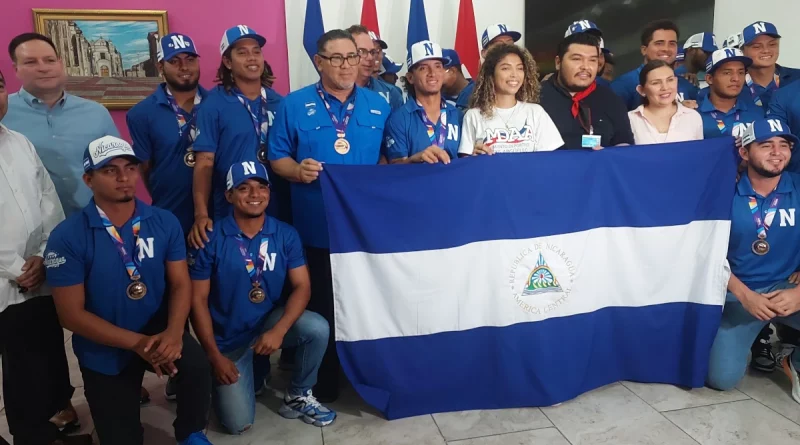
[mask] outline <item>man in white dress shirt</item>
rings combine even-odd
[[[30,141],[22,135],[0,124],[0,212],[3,222],[0,226],[0,354],[2,358],[3,390],[6,416],[15,445],[48,445],[91,444],[91,435],[65,437],[49,419],[64,399],[69,399],[72,394],[58,394],[70,387],[68,365],[65,353],[63,333],[49,289],[45,283],[45,264],[56,260],[42,257],[50,233],[64,218],[64,213],[52,181]],[[0,121],[8,111],[8,96],[5,86],[5,79],[0,72]]]

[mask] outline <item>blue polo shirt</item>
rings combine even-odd
[[[186,248],[182,230],[176,217],[168,211],[150,206],[136,199],[136,207],[141,220],[139,236],[139,249],[135,248],[131,220],[118,229],[128,251],[138,253],[141,259],[139,269],[148,293],[141,299],[136,301],[127,298],[126,289],[131,281],[116,246],[103,225],[93,198],[89,203],[81,212],[74,214],[58,225],[51,234],[47,244],[45,256],[49,261],[46,272],[48,284],[52,287],[63,287],[84,284],[85,310],[119,327],[134,332],[140,332],[161,308],[167,288],[166,275],[166,263],[185,260]],[[76,334],[73,337],[73,348],[81,366],[106,375],[118,375],[134,356],[134,352],[98,344]]]
[[[797,247],[800,243],[800,227],[796,227],[800,220],[795,219],[797,211],[800,207],[800,174],[784,172],[775,191],[764,197],[756,194],[747,175],[743,174],[737,185],[732,205],[732,224],[727,258],[730,264],[732,273],[751,289],[756,289],[770,286],[779,281],[788,279],[791,274],[800,268],[800,251]],[[752,252],[752,244],[757,238],[756,226],[748,203],[750,195],[756,197],[763,218],[775,194],[782,194],[772,223],[767,233],[767,240],[771,249],[765,256],[759,256]]]
[[[768,117],[773,118],[778,118],[787,124],[792,132],[795,136],[800,135],[800,82],[796,82],[781,88],[773,93],[767,112]],[[794,146],[792,153],[792,157],[786,170],[800,174],[800,151]]]
[[[791,84],[800,78],[800,69],[790,68],[777,65],[775,72],[778,76],[779,82],[777,85],[774,78],[766,88],[753,82],[746,84],[742,92],[747,94],[756,105],[761,107],[766,110],[768,109],[775,92]]]
[[[250,113],[233,92],[229,93],[220,85],[210,91],[204,100],[197,117],[199,134],[194,145],[194,151],[214,153],[215,157],[212,184],[212,199],[213,219],[218,220],[230,215],[231,207],[225,198],[227,172],[232,164],[247,161],[257,161],[257,153],[260,143]],[[267,121],[271,131],[275,118],[283,98],[272,89],[267,88]],[[278,208],[280,197],[273,193],[268,210],[268,214]],[[250,108],[260,114],[261,107],[260,97],[250,102]],[[271,168],[267,165],[268,174],[272,175]]]
[[[745,128],[748,124],[764,117],[764,113],[760,108],[753,105],[752,103],[748,105],[745,100],[738,99],[734,107],[726,113],[716,110],[707,93],[699,102],[697,110],[702,117],[704,138],[707,139],[725,136],[741,136]],[[736,127],[736,134],[732,131]]]
[[[66,93],[51,109],[23,89],[8,97],[8,111],[2,121],[8,128],[21,133],[29,139],[35,148],[54,184],[66,216],[79,212],[88,203],[92,196],[90,189],[83,184],[83,154],[90,142],[107,135],[119,137],[119,133],[107,109],[98,103]]]
[[[409,157],[433,145],[428,135],[427,128],[420,115],[426,111],[412,98],[399,109],[393,111],[387,122],[384,140],[383,151],[389,161]],[[458,150],[460,142],[460,130],[463,117],[460,111],[446,102],[446,137],[443,149],[447,152],[451,160],[456,160],[458,156]],[[442,122],[440,118],[436,125],[434,135],[438,136]]]
[[[611,83],[611,87],[614,92],[623,99],[629,111],[634,109],[641,105],[641,97],[635,88],[639,85],[639,75],[644,65],[642,65],[637,68],[624,74],[616,79]],[[698,88],[683,77],[678,76],[678,97],[680,101],[687,100],[697,100]]]
[[[365,88],[377,93],[384,98],[391,108],[391,110],[395,110],[401,107],[404,103],[401,89],[395,85],[390,84],[379,78],[370,77],[370,78]]]
[[[194,208],[192,191],[193,177],[193,169],[185,164],[184,159],[187,149],[191,144],[188,134],[179,137],[179,128],[176,116],[168,100],[165,88],[167,84],[163,83],[153,93],[128,111],[126,118],[134,149],[141,160],[151,162],[149,177],[149,189],[153,205],[171,211],[178,219],[185,234],[189,232],[194,220]],[[207,96],[207,91],[199,85],[198,92],[203,99]],[[195,107],[199,110],[202,105],[202,101]]]
[[[595,79],[597,85],[606,86],[604,87],[610,88],[611,82],[600,76],[597,76]]]
[[[348,153],[341,155],[334,150],[334,143],[338,137],[329,114],[316,89],[315,83],[290,94],[284,99],[269,137],[269,158],[272,162],[289,156],[299,163],[307,157],[326,164],[374,165],[379,162],[382,141],[386,122],[390,113],[390,108],[384,98],[374,92],[357,86],[344,103],[327,93],[323,93],[331,107],[331,111],[341,122],[348,104],[354,103],[354,111],[346,131],[346,137],[351,147]],[[291,183],[291,192],[293,222],[305,246],[328,249],[329,243],[326,215],[324,209],[320,181],[315,181],[310,184]]]
[[[269,216],[265,218],[261,233],[250,239],[242,233],[232,215],[223,219],[218,225],[220,229],[209,234],[210,240],[203,249],[189,251],[190,275],[193,280],[210,280],[209,306],[216,343],[221,352],[229,352],[249,345],[262,331],[265,319],[281,298],[281,293],[288,271],[305,265],[303,247],[296,230],[289,225]],[[248,298],[252,285],[239,249],[238,234],[242,238],[255,265],[258,261],[261,239],[267,237],[267,254],[260,279],[261,289],[266,291],[267,297],[262,303],[254,304]]]
[[[475,87],[475,83],[473,79],[468,79],[468,84],[459,94],[456,98],[455,103],[457,108],[462,111],[462,113],[469,109],[469,103]]]

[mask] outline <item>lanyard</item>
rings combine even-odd
[[[583,110],[580,107],[577,115],[578,121],[583,130],[590,135],[593,135],[592,117],[590,108],[586,108],[586,112],[588,119],[588,123],[584,122],[581,111]]]
[[[762,219],[760,208],[755,196],[749,196],[749,206],[755,223],[757,228],[757,235],[759,239],[764,239],[767,237],[767,233],[774,219],[778,204],[782,196],[780,194],[776,194],[772,200],[764,218]]]
[[[447,129],[446,119],[446,103],[443,99],[440,106],[440,121],[438,135],[436,131],[437,124],[433,123],[427,115],[424,108],[417,101],[417,105],[421,107],[419,111],[423,122],[426,126],[430,143],[439,147],[440,148],[444,148]]]
[[[194,106],[191,113],[188,112],[179,107],[176,100],[169,89],[170,88],[165,88],[166,95],[171,108],[176,115],[178,126],[179,137],[182,138],[184,134],[189,133],[190,142],[194,142],[194,138],[196,134],[195,127],[198,106],[201,102],[201,97],[198,90],[195,95]]]
[[[723,120],[718,118],[718,115],[716,111],[714,111],[710,113],[712,117],[712,118],[716,120],[719,131],[723,134],[727,127]],[[739,122],[740,118],[740,114],[738,110],[734,116],[734,124]]]
[[[746,76],[746,83],[750,91],[755,104],[760,107],[763,106],[762,103],[761,96],[757,93],[755,89],[756,85],[751,76],[748,73]],[[773,81],[765,88],[765,92],[768,91],[774,91],[780,88],[780,77],[778,73],[774,73]]]
[[[266,104],[267,106],[267,95],[266,90],[262,85],[260,99],[261,107],[255,113],[251,108],[249,99],[245,96],[237,89],[232,90],[242,104],[247,110],[251,117],[254,127],[257,136],[260,144],[266,144],[268,128],[268,123],[264,121],[267,115]]]
[[[317,83],[316,88],[318,94],[326,108],[339,138],[344,138],[346,133],[346,129],[354,111],[354,101],[349,103],[346,108],[345,114],[341,122],[337,118],[332,111],[330,105],[326,99],[321,87],[320,83]]]
[[[125,265],[128,275],[132,281],[138,281],[141,277],[138,268],[138,255],[132,256],[125,246],[124,241],[115,227],[111,222],[106,213],[100,207],[96,206],[99,215],[103,224],[115,245]],[[139,248],[139,236],[141,220],[136,209],[132,219],[132,228],[134,239],[134,244],[135,248]]]
[[[260,241],[258,259],[255,265],[251,256],[241,234],[240,234],[235,237],[238,244],[239,251],[244,261],[246,269],[250,278],[253,287],[260,287],[260,282],[261,274],[267,254],[268,243],[269,237],[262,237]]]

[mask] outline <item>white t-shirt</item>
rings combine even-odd
[[[514,153],[544,151],[552,151],[564,145],[563,140],[557,128],[548,114],[539,104],[518,102],[514,107],[507,109],[494,108],[492,118],[487,118],[482,115],[480,109],[474,108],[467,111],[463,120],[459,154],[473,155],[475,143],[480,140],[487,146],[491,146],[495,153]]]

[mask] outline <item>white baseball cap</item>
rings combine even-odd
[[[120,157],[129,157],[139,162],[143,162],[136,154],[129,143],[119,138],[112,136],[105,136],[94,140],[90,143],[84,153],[84,157],[83,161],[84,171],[87,172],[101,168],[114,159]]]
[[[749,67],[752,63],[752,59],[743,55],[742,51],[737,48],[725,48],[714,51],[709,57],[706,62],[706,72],[711,75],[718,67],[725,63],[735,61],[742,62],[745,68]]]
[[[484,50],[488,47],[491,41],[500,36],[508,36],[512,38],[515,43],[521,38],[521,33],[514,31],[508,29],[507,25],[503,24],[494,24],[486,28],[482,35],[481,43]]]
[[[429,60],[433,59],[440,60],[444,63],[444,59],[441,46],[433,41],[425,40],[413,44],[410,48],[407,60],[408,69],[411,70],[415,64],[425,60]]]

